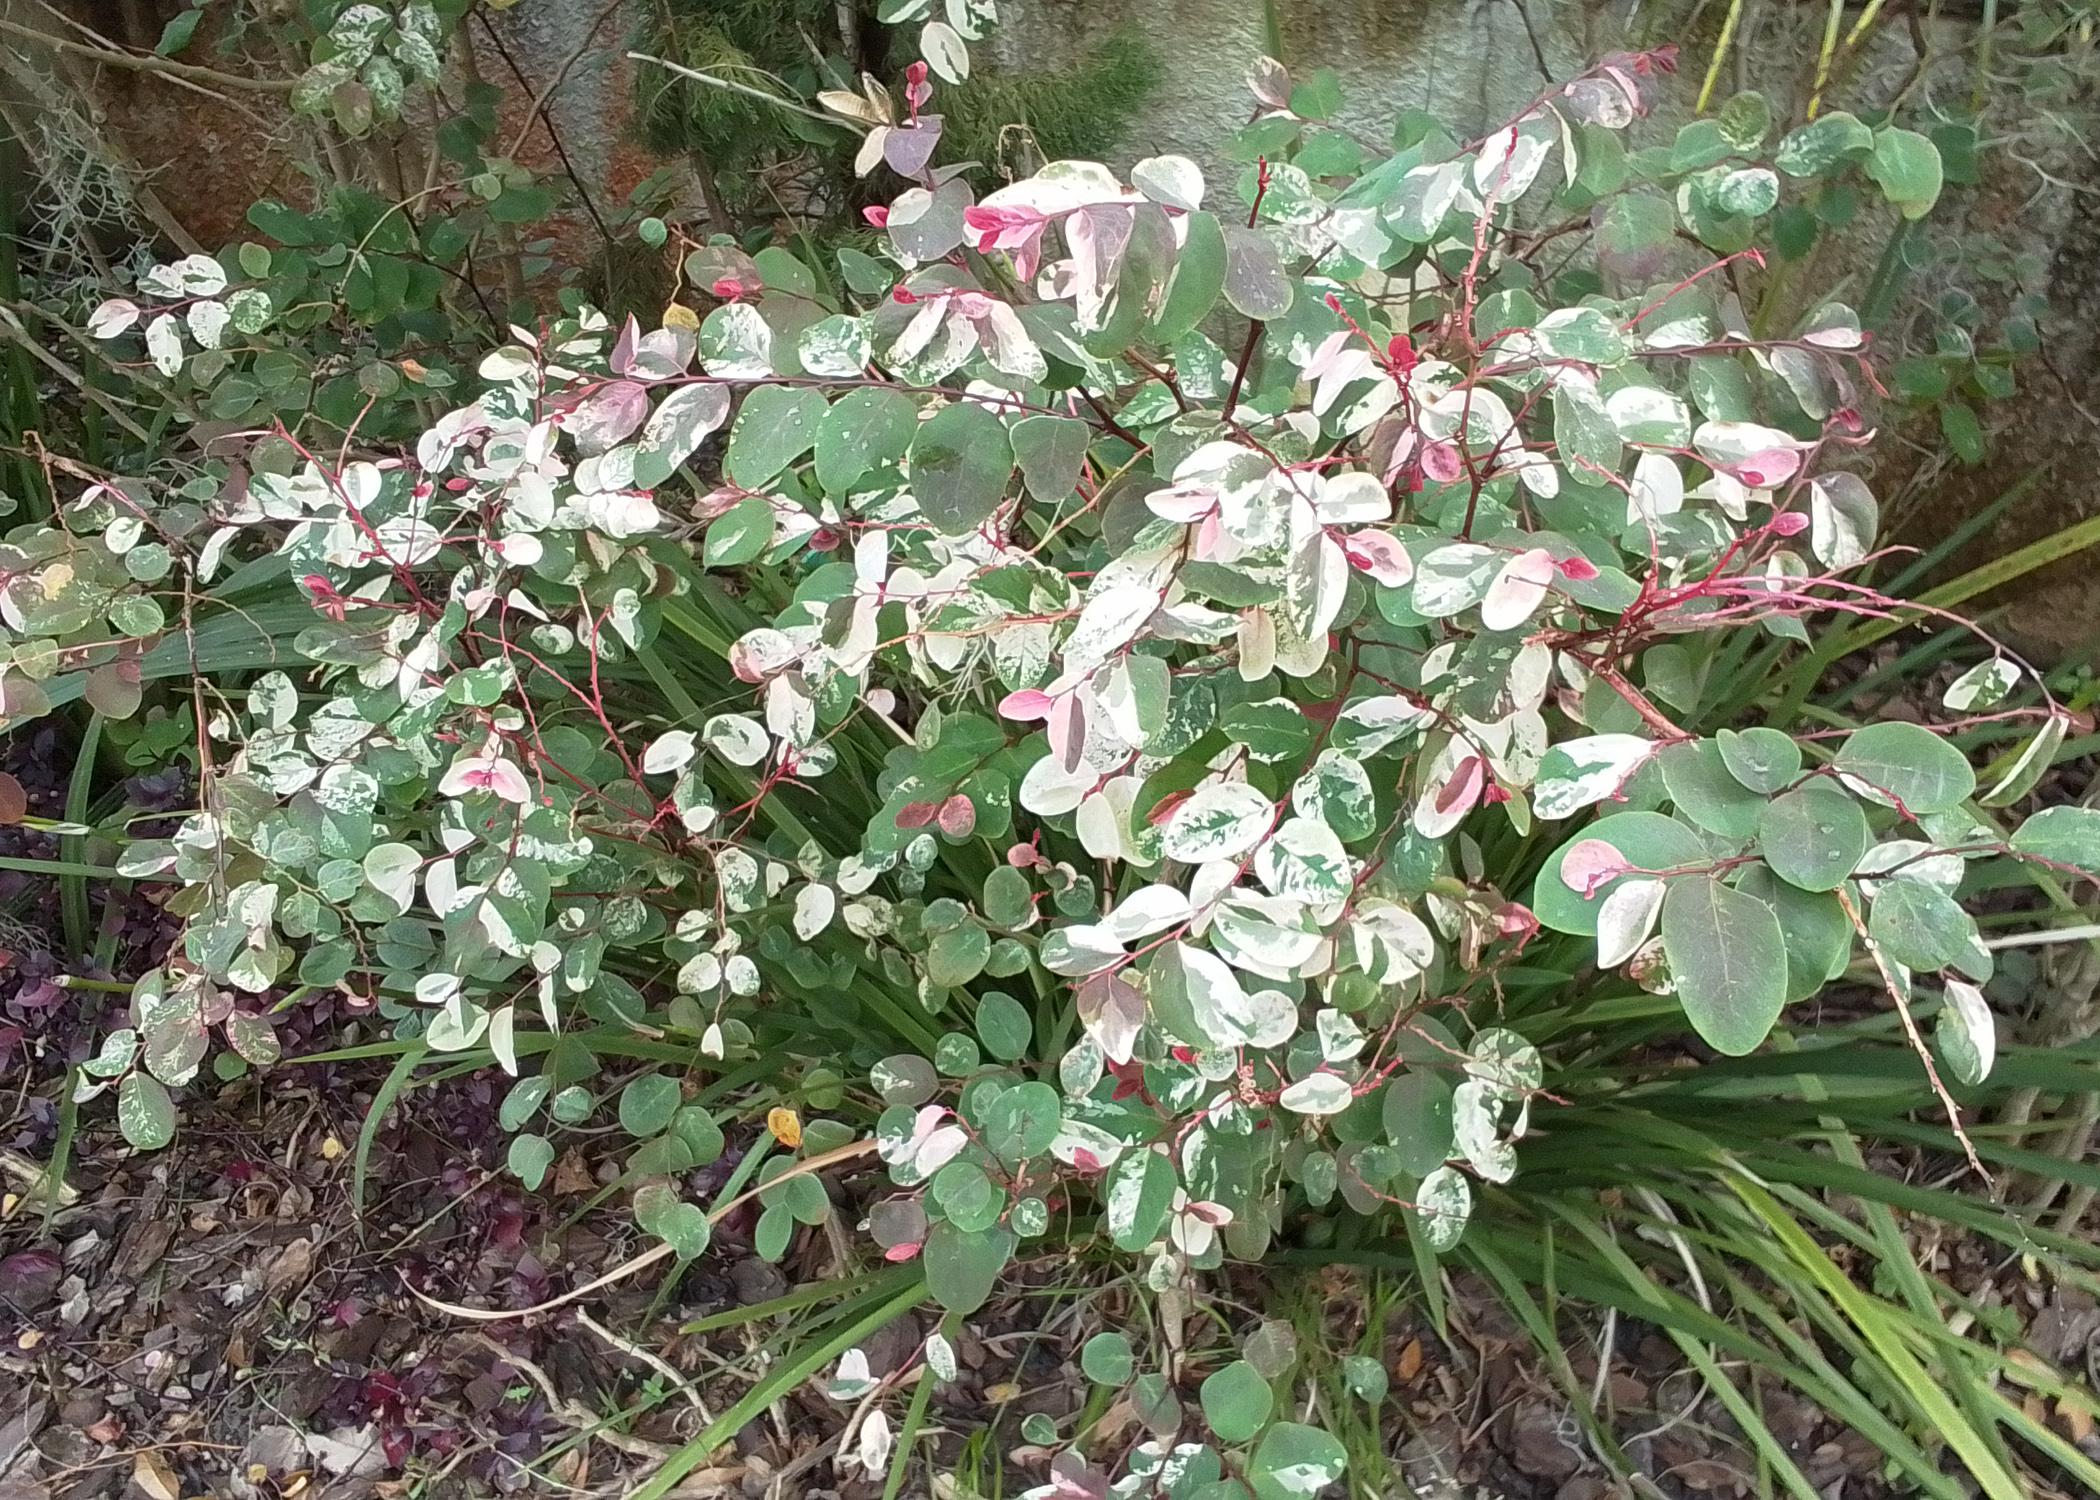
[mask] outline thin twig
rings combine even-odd
[[[475,1332],[468,1336],[489,1350],[505,1364],[525,1375],[542,1393],[552,1414],[580,1431],[586,1437],[596,1437],[619,1451],[660,1461],[670,1458],[675,1449],[621,1432],[611,1426],[608,1420],[561,1396],[544,1369],[527,1357],[517,1353],[486,1334]]]
[[[1962,1122],[1959,1107],[1944,1084],[1903,993],[1877,943],[1869,936],[1867,928],[1849,894],[1841,888],[1835,893],[1846,916],[1866,946],[1896,1008],[1910,1044],[1921,1060],[1933,1091],[1948,1114],[1951,1130],[1960,1143],[1971,1168],[1987,1187],[1992,1182]]]
[[[736,82],[716,77],[652,55],[629,51],[626,56],[629,60],[648,63],[661,67],[681,77],[739,94],[825,123],[866,133],[869,127],[861,122],[808,107],[799,102]]]
[[[632,1341],[624,1338],[598,1323],[580,1309],[575,1316],[579,1324],[618,1351],[648,1366],[664,1377],[699,1414],[703,1424],[711,1425],[714,1419],[700,1395],[687,1378],[662,1358]]]
[[[556,1309],[651,1266],[674,1252],[669,1242],[656,1245],[589,1282],[558,1297],[530,1307],[513,1310],[478,1309],[435,1299],[409,1283],[408,1291],[426,1305],[456,1317],[479,1322],[498,1322],[522,1318]],[[807,1175],[874,1153],[876,1143],[872,1140],[855,1142],[798,1162],[766,1183],[751,1188],[709,1211],[709,1223],[719,1223],[724,1217],[745,1202],[791,1178]]]
[[[274,94],[288,94],[297,87],[296,81],[256,78],[178,62],[157,55],[107,49],[56,36],[33,27],[0,18],[0,30],[27,38],[59,51],[89,58],[106,65],[133,71],[164,74],[171,78]]]

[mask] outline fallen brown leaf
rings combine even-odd
[[[173,1471],[156,1450],[147,1449],[135,1453],[131,1478],[133,1485],[151,1500],[180,1500],[180,1485]]]
[[[2060,1399],[2057,1403],[2057,1413],[2073,1441],[2082,1445],[2090,1438],[2095,1429],[2094,1417],[2082,1406],[2067,1399]]]
[[[1419,1338],[1413,1338],[1403,1349],[1395,1365],[1394,1374],[1403,1383],[1412,1383],[1420,1373],[1424,1360],[1424,1351]]]
[[[553,1176],[552,1191],[557,1195],[592,1192],[598,1185],[580,1153],[572,1149],[558,1159]]]
[[[264,1276],[264,1290],[274,1296],[295,1290],[306,1282],[312,1274],[314,1262],[314,1247],[312,1241],[302,1238],[287,1243],[273,1259]]]

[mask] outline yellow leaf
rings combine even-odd
[[[680,303],[674,301],[665,307],[662,317],[663,327],[689,330],[697,330],[700,325],[700,319],[694,311]]]
[[[775,1107],[767,1113],[767,1126],[770,1132],[785,1146],[791,1149],[800,1147],[803,1137],[802,1125],[796,1111],[785,1107]]]
[[[169,1465],[154,1450],[143,1450],[135,1454],[132,1478],[133,1485],[151,1500],[180,1500],[180,1485]]]

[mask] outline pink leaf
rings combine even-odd
[[[609,365],[615,374],[625,375],[630,372],[634,363],[640,336],[638,321],[631,314],[626,320],[609,358]]]
[[[1560,880],[1587,900],[1594,898],[1603,885],[1632,868],[1629,861],[1616,847],[1600,839],[1586,839],[1571,847],[1561,861]]]
[[[1391,587],[1404,586],[1414,575],[1411,557],[1396,539],[1382,532],[1362,531],[1340,537],[1340,546],[1352,564],[1380,585]]]
[[[1448,483],[1456,480],[1464,469],[1457,446],[1447,442],[1430,444],[1422,453],[1421,466],[1422,472],[1431,480],[1441,483]]]
[[[1057,701],[1049,718],[1047,735],[1051,752],[1067,772],[1076,770],[1082,761],[1086,740],[1086,719],[1084,707],[1078,694],[1073,692]]]
[[[895,818],[895,826],[901,829],[916,829],[925,827],[934,822],[940,811],[940,805],[930,800],[909,803],[900,809]]]
[[[884,1259],[893,1263],[902,1263],[915,1259],[920,1253],[923,1246],[919,1242],[906,1242],[891,1246],[884,1251]]]
[[[1562,560],[1557,566],[1562,577],[1571,581],[1588,581],[1599,577],[1599,569],[1586,558],[1573,557]]]
[[[998,711],[1002,717],[1025,722],[1047,719],[1056,700],[1048,694],[1036,689],[1022,689],[1009,694],[1001,701]]]
[[[1436,812],[1447,814],[1457,809],[1473,806],[1479,799],[1485,778],[1486,762],[1478,755],[1468,755],[1457,764],[1445,785],[1438,793],[1434,801]]]
[[[1556,573],[1555,561],[1544,548],[1533,548],[1510,559],[1502,568],[1488,590],[1481,607],[1483,627],[1492,632],[1509,631],[1522,626],[1540,606]]]
[[[1782,448],[1773,448],[1760,451],[1734,463],[1723,465],[1727,472],[1751,488],[1770,489],[1786,482],[1799,471],[1802,456],[1798,451]]]
[[[941,804],[938,814],[938,823],[943,832],[953,837],[966,837],[974,828],[976,817],[974,805],[967,795],[956,793]]]

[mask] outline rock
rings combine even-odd
[[[1563,1413],[1543,1402],[1527,1401],[1516,1406],[1511,1415],[1508,1449],[1511,1463],[1521,1472],[1539,1478],[1562,1480],[1572,1476],[1583,1464],[1582,1454],[1565,1433]]]
[[[736,1263],[730,1268],[729,1278],[733,1292],[741,1305],[752,1305],[776,1299],[786,1294],[789,1289],[787,1278],[777,1266],[755,1257],[750,1257]]]
[[[380,1473],[387,1467],[377,1424],[368,1423],[361,1427],[341,1427],[327,1434],[311,1433],[305,1435],[304,1444],[313,1461],[329,1474],[347,1478],[352,1478]]]
[[[294,1428],[280,1424],[262,1427],[251,1435],[243,1453],[242,1467],[261,1466],[273,1477],[289,1475],[306,1467],[309,1457],[309,1449],[305,1438]]]
[[[59,1409],[59,1420],[64,1423],[84,1429],[92,1428],[107,1412],[107,1401],[98,1393],[87,1391],[70,1396]]]

